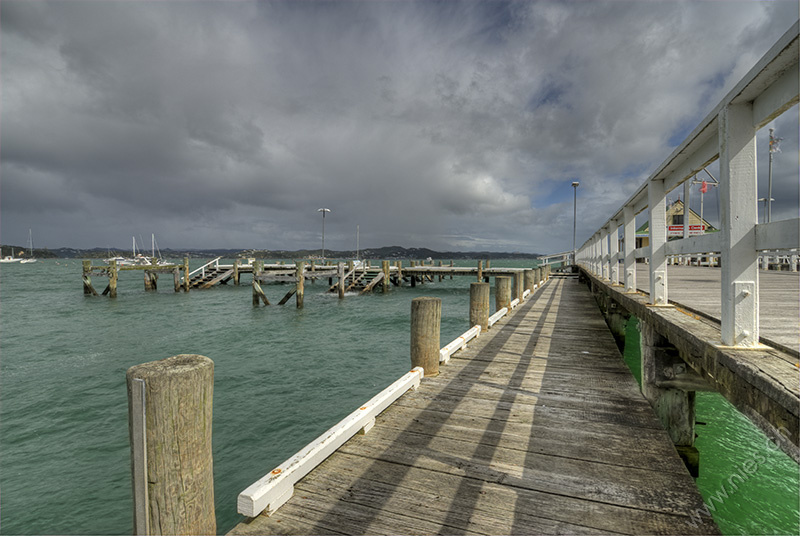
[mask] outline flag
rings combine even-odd
[[[780,137],[775,137],[772,130],[770,130],[769,147],[769,152],[772,153],[780,152],[779,143],[784,139]]]

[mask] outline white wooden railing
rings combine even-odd
[[[191,280],[195,275],[199,273],[205,276],[206,270],[209,267],[213,265],[215,269],[219,267],[219,262],[222,257],[218,257],[189,273],[189,280]]]
[[[759,339],[758,304],[758,259],[760,251],[771,250],[785,251],[795,249],[800,245],[800,219],[758,224],[756,166],[756,132],[800,101],[798,60],[799,50],[798,31],[799,23],[795,23],[717,106],[651,175],[639,189],[576,252],[576,262],[592,273],[615,284],[623,283],[627,292],[636,292],[636,259],[647,258],[650,275],[650,303],[655,306],[668,305],[667,266],[669,256],[679,256],[718,253],[721,264],[721,328],[723,345],[755,348]],[[721,232],[689,237],[687,224],[682,239],[667,242],[666,215],[666,194],[683,184],[684,202],[688,207],[689,189],[693,176],[718,159]],[[635,216],[648,209],[650,246],[635,250]],[[624,251],[618,252],[620,227]],[[623,263],[622,274],[619,269],[620,259]]]

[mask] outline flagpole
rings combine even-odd
[[[774,136],[774,128],[769,128],[769,154],[768,177],[768,189],[766,205],[767,205],[766,221],[767,223],[771,222],[771,211],[772,189],[772,179],[773,157],[773,147],[776,143]]]

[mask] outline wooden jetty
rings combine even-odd
[[[694,482],[625,364],[589,291],[574,278],[555,278],[498,325],[452,357],[436,378],[425,377],[416,391],[409,391],[378,417],[367,435],[356,435],[296,485],[291,499],[271,516],[261,515],[237,525],[229,534],[366,534],[457,533],[468,534],[645,533],[716,534],[718,530],[710,519],[691,516],[704,507]]]
[[[776,284],[759,270],[759,251],[788,255],[790,270],[800,238],[800,219],[757,224],[755,132],[800,101],[797,82],[800,32],[799,20],[610,219],[571,255],[576,275],[549,279],[550,266],[501,274],[480,264],[475,268],[383,264],[359,276],[338,263],[328,283],[343,296],[349,276],[368,287],[423,283],[437,277],[468,275],[477,279],[470,286],[470,330],[440,348],[441,300],[422,297],[411,301],[411,370],[289,459],[243,491],[237,499],[238,511],[249,518],[230,534],[403,534],[407,533],[518,534],[602,533],[639,534],[719,534],[690,476],[699,463],[694,441],[696,391],[717,390],[758,426],[785,452],[800,462],[800,384],[797,345],[797,275],[791,274]],[[159,516],[183,511],[168,523],[173,533],[192,533],[195,519],[210,517],[202,532],[215,532],[213,492],[209,490],[210,449],[183,447],[193,442],[210,443],[210,416],[186,420],[181,412],[169,411],[169,395],[158,409],[144,403],[152,378],[131,371],[128,375],[134,491],[136,519],[159,527]],[[721,232],[696,236],[667,241],[665,195],[682,184],[687,205],[690,179],[716,159],[720,159]],[[623,363],[614,340],[631,314],[640,319],[642,372],[641,390]],[[704,293],[713,275],[673,267],[674,261],[698,255],[719,258],[719,290],[719,317]],[[176,356],[173,363],[145,368],[162,374],[194,373],[184,362],[206,363],[195,356]],[[649,212],[649,246],[635,248],[636,214]],[[181,454],[177,470],[162,477],[158,451]],[[294,279],[299,305],[307,270],[301,262],[283,276]],[[486,277],[495,276],[496,312],[490,317]],[[203,415],[211,395],[195,397],[195,410]],[[789,323],[770,330],[773,314],[790,316]],[[198,393],[210,388],[193,379],[197,386],[175,392]],[[636,275],[647,269],[647,293],[636,290],[646,281]],[[200,487],[184,488],[182,482],[205,482]],[[254,287],[263,272],[254,267]]]

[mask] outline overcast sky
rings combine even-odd
[[[358,224],[361,248],[394,245],[448,250],[554,252],[572,249],[573,181],[578,179],[578,245],[609,217],[798,18],[798,1],[521,1],[286,1],[266,2],[4,1],[0,5],[0,238],[4,244],[26,244],[30,228],[37,247],[128,247],[133,235],[148,243],[153,232],[161,248],[228,248],[293,249],[321,247],[321,207],[330,208],[325,229],[326,249],[355,249]],[[773,220],[798,216],[798,110],[796,106],[772,124],[785,140],[775,160]],[[760,196],[766,195],[767,129],[758,135]],[[716,192],[706,195],[705,214],[716,217]]]

